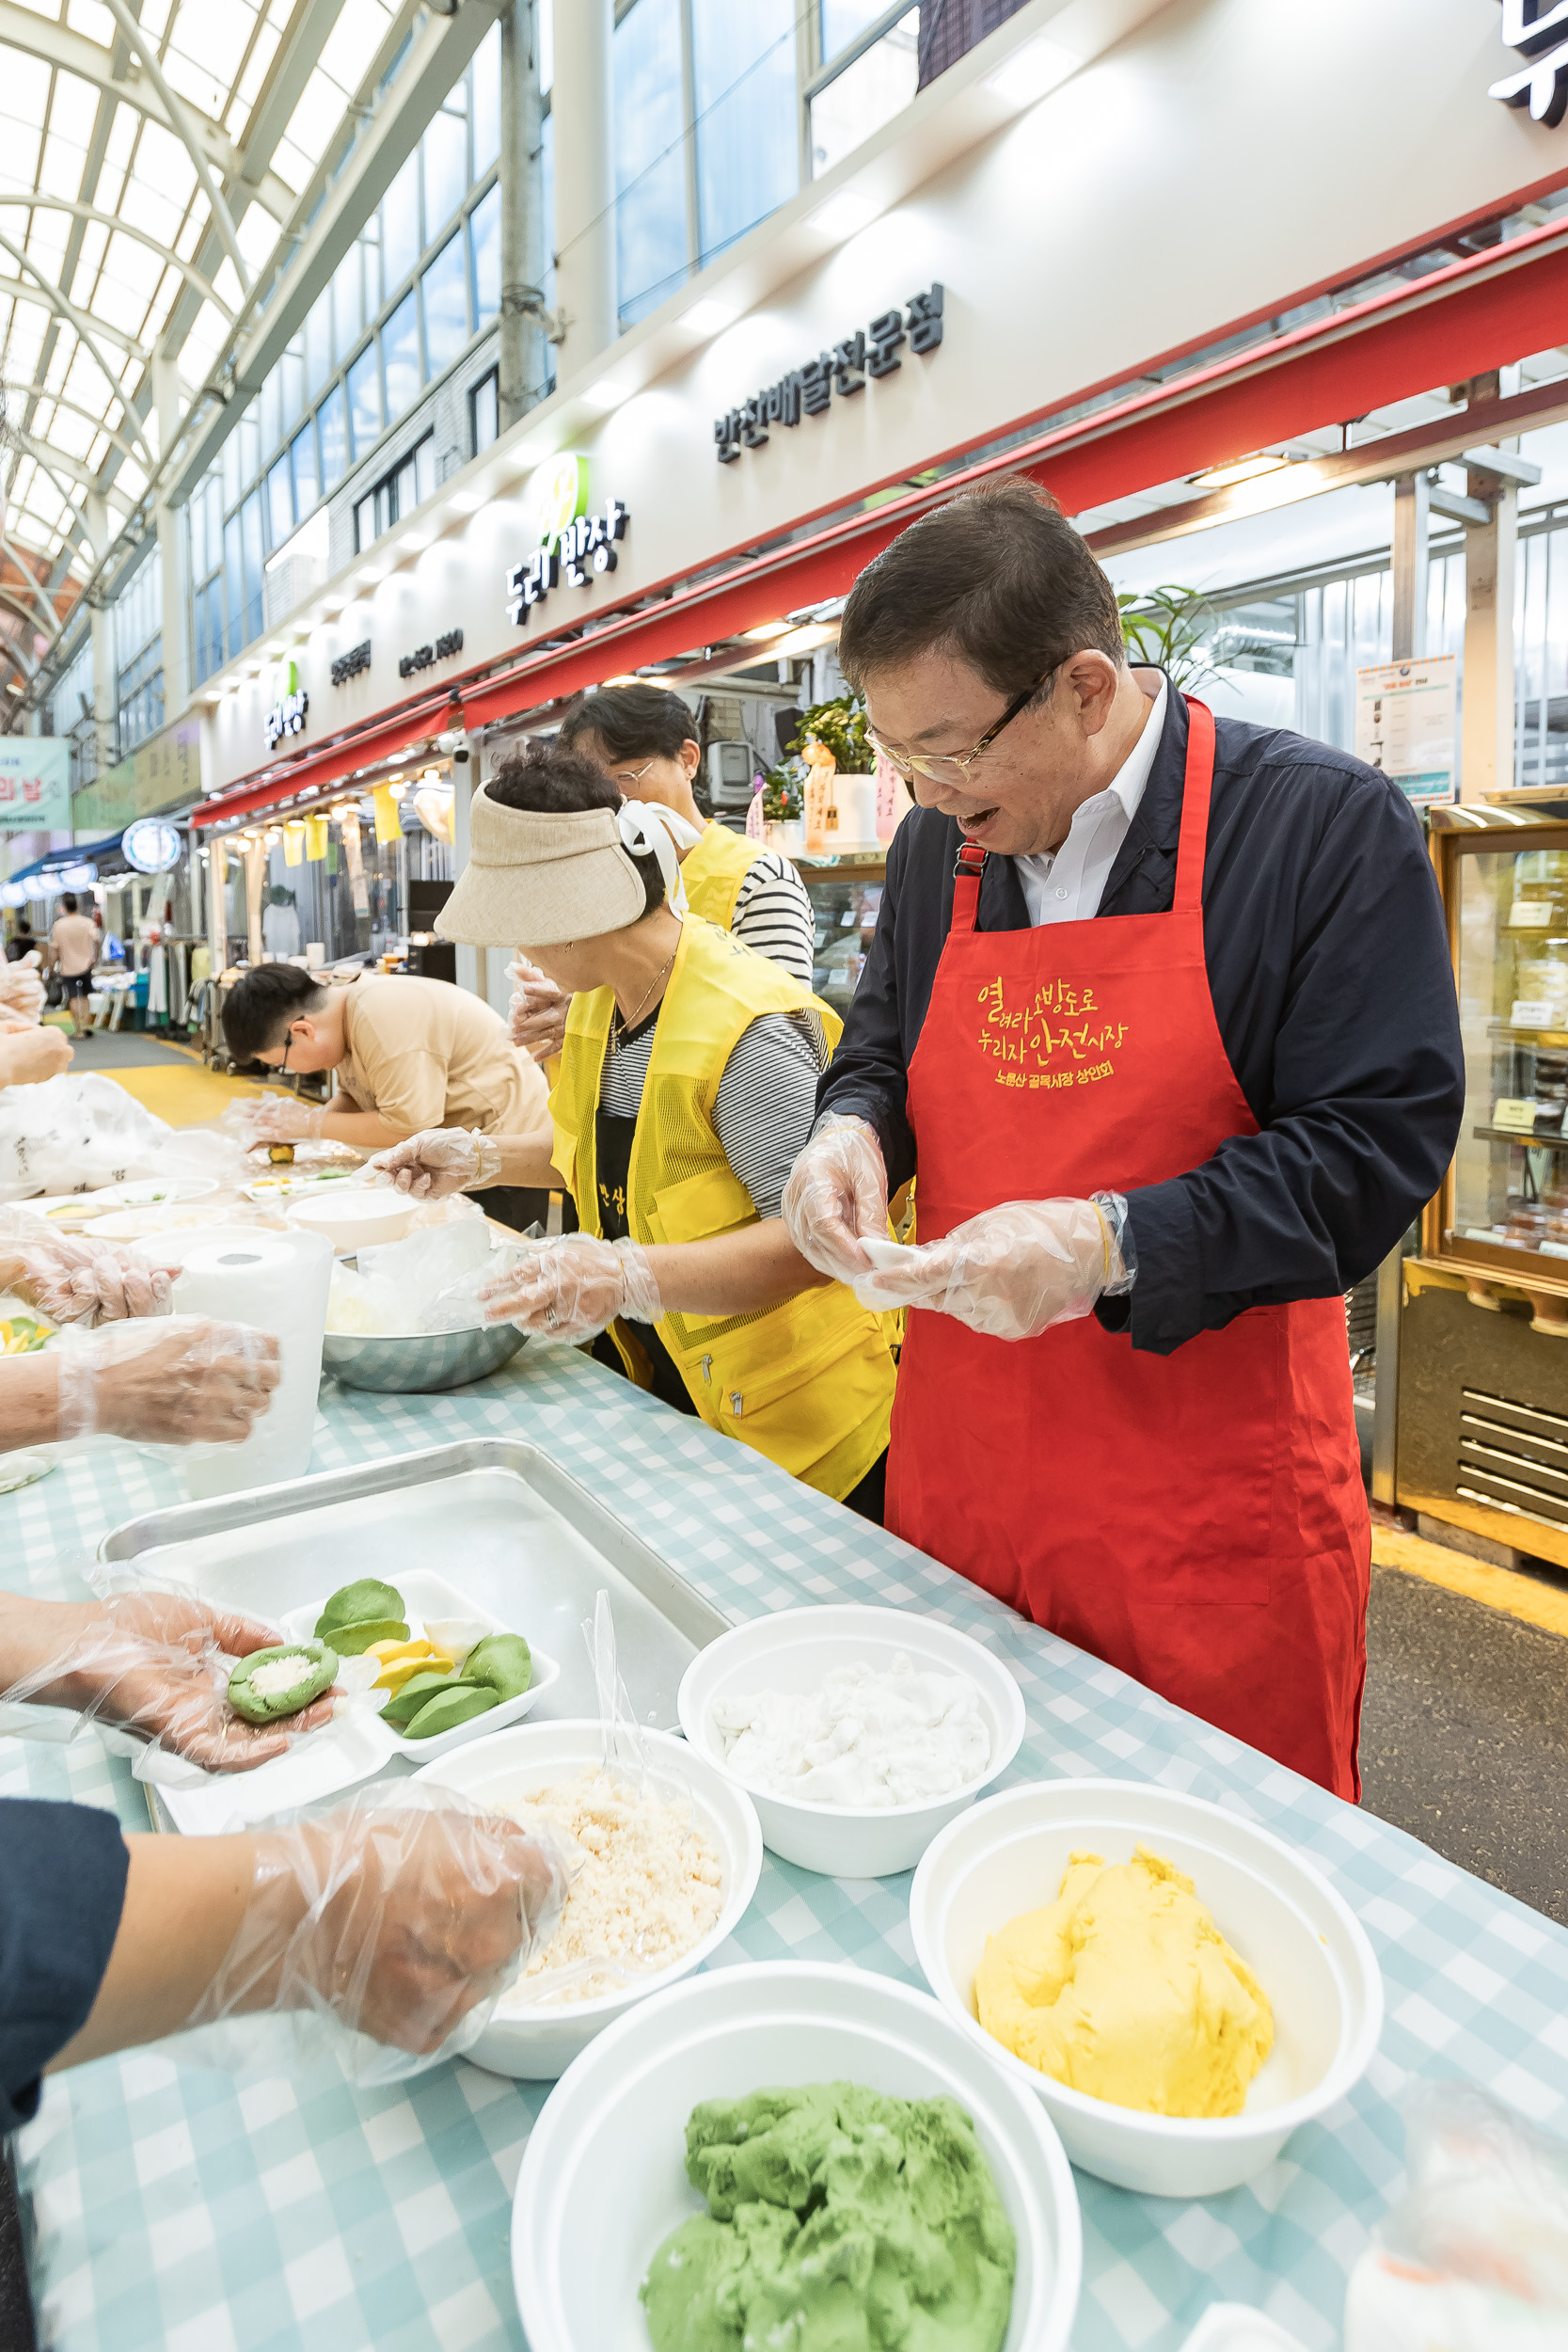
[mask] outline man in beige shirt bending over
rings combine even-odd
[[[395,976],[367,976],[341,986],[290,963],[252,969],[232,990],[222,1011],[226,1041],[235,1063],[260,1062],[285,1073],[336,1072],[338,1089],[325,1109],[270,1093],[254,1105],[253,1139],[270,1142],[325,1136],[372,1153],[431,1125],[514,1134],[546,1124],[548,1083],[531,1057],[512,1045],[502,1018],[474,993],[444,981]],[[549,1196],[508,1186],[486,1193],[486,1212],[518,1230],[544,1215]]]
[[[78,1039],[87,1035],[92,1025],[85,1019],[92,972],[100,953],[101,941],[97,927],[89,917],[80,913],[77,896],[66,892],[59,900],[59,913],[49,934],[53,960],[64,986],[67,1005],[71,1016],[73,1034]]]

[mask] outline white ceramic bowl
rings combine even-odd
[[[686,1785],[702,1822],[721,1852],[723,1908],[713,1930],[676,1963],[610,1994],[497,2013],[467,2056],[480,2066],[520,2079],[553,2080],[610,2025],[659,1990],[692,1973],[732,1933],[751,1903],[761,1872],[762,1840],[754,1808],[743,1791],[673,1735],[644,1728],[641,1733],[655,1769]],[[597,1720],[519,1725],[473,1742],[414,1775],[478,1797],[525,1794],[599,1766],[602,1756],[602,1728]]]
[[[341,1255],[402,1238],[411,1228],[419,1204],[406,1194],[356,1184],[330,1187],[300,1196],[282,1197],[288,1222],[327,1234],[336,1254]]]
[[[685,2122],[697,2103],[769,2087],[848,2080],[902,2099],[950,2095],[968,2110],[1018,2238],[1013,2311],[1004,2352],[1066,2352],[1081,2289],[1082,2234],[1077,2195],[1060,2142],[1036,2103],[984,2063],[927,1995],[871,1971],[790,1963],[727,1967],[657,1995],[614,2025],[572,2066],[550,2097],[528,2142],[515,2195],[511,2240],[515,2290],[531,2352],[643,2352],[651,2345],[638,2289],[663,2237],[705,2204],[685,2178]]]
[[[911,1888],[911,1920],[916,1959],[944,2010],[1008,2078],[1043,2101],[1074,2164],[1116,2185],[1148,2194],[1185,2198],[1221,2193],[1247,2182],[1273,2161],[1295,2128],[1327,2111],[1351,2090],[1369,2065],[1384,2021],[1383,1981],[1370,1941],[1347,1904],[1315,1867],[1275,1836],[1212,1804],[1152,1785],[1106,1780],[1062,1780],[1013,1789],[985,1802],[934,1840]],[[1142,1842],[1190,1877],[1221,1932],[1258,1977],[1273,2006],[1275,2035],[1272,2056],[1250,2085],[1242,2115],[1213,2120],[1161,2117],[1123,2107],[1071,2090],[1025,2064],[983,2030],[974,2011],[972,1986],[987,1938],[1020,1914],[1053,1901],[1074,1850],[1125,1862]]]
[[[1021,1691],[1002,1660],[972,1638],[928,1617],[867,1605],[843,1604],[780,1612],[744,1623],[703,1649],[688,1668],[678,1693],[679,1720],[689,1744],[725,1772],[723,1742],[711,1719],[714,1701],[768,1690],[815,1693],[832,1668],[856,1661],[885,1671],[902,1652],[920,1669],[967,1677],[976,1687],[992,1746],[985,1772],[946,1799],[867,1811],[781,1797],[748,1783],[767,1847],[782,1858],[823,1874],[860,1879],[894,1874],[912,1867],[936,1834],[972,1803],[1014,1757],[1022,1739],[1026,1720]]]

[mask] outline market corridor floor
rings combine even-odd
[[[77,1044],[71,1074],[102,1073],[114,1079],[153,1114],[179,1127],[217,1119],[230,1100],[262,1090],[254,1081],[228,1076],[205,1068],[196,1048],[178,1046],[143,1032],[97,1030]],[[70,1029],[57,1016],[50,1016],[54,1025]]]
[[[1410,1832],[1451,1861],[1568,1925],[1568,1639],[1396,1568],[1373,1566],[1369,1628],[1369,1664],[1360,1748],[1364,1808]]]

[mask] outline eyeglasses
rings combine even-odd
[[[934,783],[962,783],[969,769],[1053,679],[1057,665],[1053,664],[1012,700],[969,752],[937,755],[904,754],[886,744],[872,729],[866,729],[866,739],[908,781],[915,772]]]
[[[629,795],[631,788],[645,776],[656,763],[657,755],[634,771],[614,771],[610,779],[622,787],[624,793]]]

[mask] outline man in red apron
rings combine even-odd
[[[873,729],[922,804],[895,840],[877,944],[784,1207],[796,1246],[873,1304],[911,1307],[889,1457],[889,1525],[1052,1630],[1342,1796],[1354,1798],[1370,1548],[1341,1294],[1391,1247],[1447,1166],[1464,1095],[1442,915],[1415,823],[1390,786],[1342,755],[1226,720],[1222,804],[1216,804],[1216,727],[1209,710],[1126,667],[1114,597],[1082,542],[1029,485],[1017,484],[936,510],[864,574],[846,610],[840,661],[866,692]],[[917,1247],[898,1251],[884,1239],[887,1186],[917,1169]],[[1000,578],[975,594],[988,548]]]

